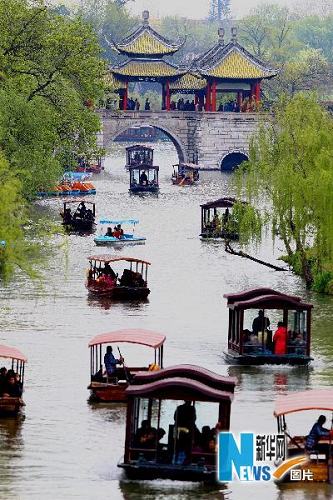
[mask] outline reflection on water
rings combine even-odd
[[[182,362],[203,365],[222,374],[237,376],[238,383],[231,416],[232,427],[235,431],[276,432],[276,423],[273,417],[274,401],[277,395],[290,390],[330,387],[333,381],[333,299],[307,293],[301,280],[290,273],[277,273],[254,263],[225,253],[222,245],[200,241],[200,204],[231,193],[229,186],[231,177],[217,172],[202,172],[198,186],[180,188],[171,184],[172,164],[177,163],[176,152],[169,143],[154,144],[156,164],[160,165],[160,194],[156,196],[132,196],[128,194],[129,174],[125,170],[124,144],[115,144],[106,162],[106,171],[94,178],[97,189],[97,217],[138,218],[140,222],[137,232],[147,237],[146,245],[119,250],[95,248],[93,238],[71,234],[65,237],[66,245],[50,258],[43,282],[32,284],[22,276],[1,290],[0,322],[1,326],[0,341],[17,346],[29,357],[26,373],[26,420],[11,431],[6,424],[0,424],[0,499],[13,499],[109,498],[114,499],[166,498],[175,499],[224,498],[218,488],[208,489],[200,485],[158,481],[139,483],[126,481],[117,464],[123,453],[125,433],[125,406],[88,405],[89,361],[88,341],[96,334],[122,328],[143,328],[160,331],[168,336],[165,346],[165,366]],[[309,369],[285,367],[229,367],[224,363],[223,352],[227,343],[228,312],[223,294],[266,285],[314,302],[313,341],[314,361]],[[149,273],[150,296],[146,303],[121,303],[92,299],[85,288],[87,256],[99,253],[123,254],[146,259],[152,263]],[[273,484],[253,485],[232,483],[227,498],[239,500],[254,497],[258,500],[304,498],[331,498],[333,494],[331,487],[319,485],[280,488]],[[58,221],[63,202],[49,199],[39,203],[37,209],[54,221]],[[267,238],[257,257],[272,261],[272,243]],[[305,413],[301,423],[307,430],[313,422]],[[138,362],[147,360],[147,353],[137,352]]]

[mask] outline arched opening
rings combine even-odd
[[[175,147],[178,157],[180,163],[186,161],[185,149],[177,137],[173,135],[170,131],[163,127],[158,127],[155,125],[148,124],[140,124],[129,126],[117,131],[117,133],[111,138],[111,142],[115,141],[119,143],[123,141],[137,143],[144,142],[164,141],[170,141]],[[110,141],[106,141],[107,144]]]
[[[245,154],[240,152],[232,152],[234,153],[227,154],[223,159],[221,163],[221,171],[229,171],[229,172],[234,170],[241,165],[244,161],[248,161],[249,157]]]

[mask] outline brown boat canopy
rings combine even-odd
[[[247,204],[246,203],[246,202],[238,200],[234,198],[230,197],[224,197],[211,202],[207,202],[206,204],[202,204],[201,207],[202,209],[206,209],[206,210],[210,209],[219,208],[231,208],[237,203]]]
[[[113,257],[112,255],[108,254],[103,254],[105,255],[100,255],[92,256],[88,257],[88,260],[91,261],[101,262],[108,263],[121,261],[138,263],[142,263],[147,265],[151,265],[151,263],[147,261],[130,257]]]
[[[91,347],[97,345],[107,344],[114,343],[126,343],[139,344],[147,346],[156,349],[163,345],[166,339],[166,336],[157,332],[141,329],[123,329],[95,336],[89,343],[88,346]]]
[[[308,391],[288,393],[288,395],[279,397],[276,402],[274,413],[275,417],[292,413],[309,410],[314,410],[333,411],[333,390],[308,390]]]

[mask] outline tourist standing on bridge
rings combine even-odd
[[[140,110],[140,103],[138,99],[135,99],[135,110],[138,111]]]
[[[150,102],[148,98],[147,98],[145,102],[145,110],[150,110]]]

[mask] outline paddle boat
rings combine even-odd
[[[114,257],[111,255],[98,255],[89,257],[88,258],[90,265],[86,286],[90,293],[98,297],[107,297],[115,299],[134,300],[146,299],[150,292],[147,282],[148,268],[150,262],[130,257]],[[122,271],[121,277],[112,269],[110,263],[114,266],[119,266]]]
[[[79,200],[75,199],[70,200],[66,200],[63,205],[63,210],[60,214],[63,220],[63,224],[67,229],[71,229],[75,231],[90,231],[94,228],[95,224],[95,203],[88,201],[84,199]],[[85,208],[87,204],[90,208]],[[74,210],[72,211],[73,206]]]
[[[135,144],[137,145],[130,146],[126,148],[126,164],[125,169],[129,169],[130,167],[144,165],[153,166],[153,159],[154,149],[145,145]]]
[[[231,404],[233,399],[236,379],[229,377],[223,377],[201,367],[189,365],[178,365],[156,372],[137,374],[125,392],[127,399],[126,434],[124,459],[117,465],[124,469],[129,479],[152,479],[159,478],[176,480],[216,482],[217,472],[217,436],[220,431],[227,431],[230,427]]]
[[[98,335],[89,342],[90,354],[90,365],[91,381],[88,387],[91,393],[90,400],[96,402],[127,402],[125,390],[134,380],[138,372],[145,372],[151,370],[160,370],[163,366],[163,348],[166,337],[159,333],[147,330],[135,329],[128,329],[126,330],[120,330],[104,334]],[[102,346],[113,346],[121,343],[132,344],[145,346],[153,349],[154,354],[152,362],[146,366],[128,366],[121,362],[122,368],[117,368],[113,376],[108,375],[104,368]],[[122,353],[117,345],[117,352],[114,348],[114,356],[119,359]]]
[[[318,442],[314,444],[314,448],[310,447],[307,450],[306,443],[306,439],[312,427],[318,419],[319,413],[331,411],[330,418],[326,420],[331,428],[333,405],[333,390],[328,389],[326,390],[309,390],[301,392],[292,392],[277,399],[275,406],[274,415],[277,421],[278,434],[284,435],[286,448],[286,460],[290,460],[295,459],[295,466],[301,473],[306,472],[308,477],[311,475],[311,482],[324,482],[333,484],[333,454],[332,441],[333,435],[332,430],[320,438]],[[309,418],[306,430],[307,434],[297,431],[297,435],[293,434],[287,424],[286,419],[286,415],[290,415],[301,412],[308,412],[310,411],[314,412]],[[290,481],[291,472],[288,472],[279,479],[283,482]],[[299,429],[300,421],[298,418],[296,428]],[[302,417],[302,424],[306,418]],[[306,483],[302,481],[303,488]],[[302,457],[305,459],[301,462]]]
[[[6,377],[7,375],[0,373],[0,417],[14,416],[17,415],[25,404],[21,397],[23,391],[24,379],[24,374],[25,364],[27,360],[26,356],[16,348],[3,345],[0,345],[0,359],[9,360],[8,366],[2,366],[1,370],[4,368],[15,372],[16,381],[13,387],[8,389],[6,382]],[[11,395],[12,390],[14,394],[16,395]]]
[[[157,193],[159,190],[159,166],[151,166],[146,164],[142,164],[138,166],[133,166],[129,167],[130,179],[130,186],[129,191],[133,193]]]
[[[199,182],[199,166],[195,164],[189,163],[181,163],[173,165],[173,173],[171,178],[173,185],[187,186],[195,184]]]
[[[73,172],[68,172],[64,174],[62,181],[59,184],[49,191],[41,191],[36,194],[41,197],[54,196],[73,196],[92,195],[96,195],[96,189],[94,185],[90,182],[85,181],[90,178],[91,174],[87,173]]]
[[[224,197],[208,203],[201,205],[201,232],[200,236],[202,240],[207,241],[238,240],[239,236],[237,228],[237,222],[233,216],[232,209],[237,202],[236,198]]]
[[[225,294],[229,311],[228,348],[224,353],[226,359],[230,364],[253,365],[261,365],[265,364],[278,365],[284,364],[291,365],[308,365],[312,359],[310,355],[311,339],[311,313],[313,306],[302,301],[300,297],[292,296],[267,288],[259,288],[234,294]],[[277,326],[277,331],[274,338],[272,329],[273,321]]]
[[[101,219],[99,222],[100,226],[99,235],[94,238],[94,241],[97,246],[116,246],[140,244],[145,244],[146,238],[142,236],[135,236],[135,226],[140,222],[135,219],[123,219],[119,220],[111,219]],[[131,233],[123,231],[122,226],[132,226],[132,231]]]

